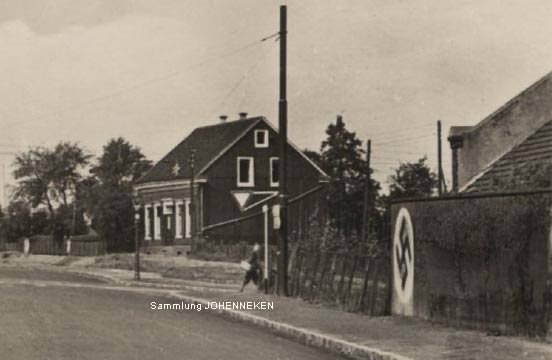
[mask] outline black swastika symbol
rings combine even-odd
[[[401,279],[401,285],[403,291],[405,288],[406,281],[409,275],[408,262],[412,257],[409,239],[409,234],[407,228],[407,222],[405,218],[403,218],[400,226],[401,226],[399,237],[399,244],[395,244],[395,254],[397,262],[398,269]]]

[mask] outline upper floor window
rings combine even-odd
[[[254,186],[254,168],[253,157],[237,157],[237,186],[242,187],[250,186]]]
[[[278,187],[279,185],[279,165],[278,158],[276,157],[271,157],[270,160],[270,186],[273,187]]]
[[[268,148],[269,142],[268,130],[255,130],[254,133],[255,147],[258,148]]]

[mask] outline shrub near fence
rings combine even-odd
[[[228,244],[221,240],[217,239],[213,239],[197,238],[194,246],[194,250],[191,255],[191,257],[199,260],[216,261],[237,262],[249,258],[253,246],[244,241]]]
[[[544,335],[548,330],[550,314],[550,264],[552,260],[549,247],[550,225],[550,193],[531,194],[508,194],[488,196],[475,196],[429,201],[411,201],[395,204],[391,207],[394,220],[401,208],[406,208],[410,214],[414,230],[414,315],[437,320],[451,324],[459,324],[477,328],[532,335]]]

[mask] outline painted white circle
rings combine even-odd
[[[408,303],[412,300],[414,281],[414,234],[411,219],[408,210],[402,207],[399,212],[395,224],[393,247],[393,261],[394,283],[395,292],[398,296],[401,303]]]

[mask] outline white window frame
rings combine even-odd
[[[158,209],[162,208],[162,202],[155,202],[154,205],[154,218],[153,239],[156,240],[161,240],[161,214]]]
[[[192,229],[191,228],[191,214],[190,209],[191,199],[187,198],[184,200],[185,220],[185,237],[187,238],[191,238]]]
[[[270,157],[269,164],[270,168],[269,170],[270,176],[269,180],[271,188],[272,187],[278,187],[279,185],[279,180],[278,182],[274,182],[273,179],[273,164],[274,160],[278,160],[280,158],[276,157]]]
[[[254,158],[252,157],[248,157],[239,156],[237,159],[236,167],[237,171],[237,186],[240,187],[253,187],[254,185]],[[249,176],[249,181],[247,182],[241,182],[240,179],[240,164],[241,160],[249,160],[249,168],[248,172]]]
[[[254,142],[255,148],[268,148],[269,146],[269,131],[265,129],[254,130]],[[264,135],[265,142],[263,143],[258,143],[257,140],[258,139],[257,134],[261,132],[264,133],[265,137]]]
[[[175,203],[175,238],[178,239],[182,239],[183,237],[183,219],[182,212],[184,205],[184,200],[177,200]]]
[[[151,226],[150,219],[150,209],[152,209],[153,204],[146,204],[144,207],[144,240],[148,241],[152,240]]]

